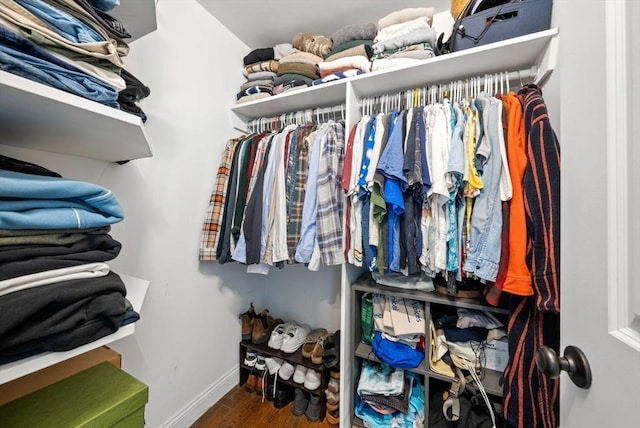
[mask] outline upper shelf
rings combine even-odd
[[[76,356],[123,338],[133,334],[135,330],[135,322],[121,327],[117,332],[71,350],[62,352],[47,352],[0,366],[0,384],[2,384],[42,369],[49,366]],[[127,292],[127,298],[136,310],[139,314],[149,286],[148,281],[125,275],[119,274],[126,286]]]
[[[439,83],[445,83],[462,78],[507,71],[511,72],[527,69],[539,63],[551,39],[558,34],[557,28],[539,32],[424,60],[412,65],[381,70],[325,84],[233,106],[230,110],[244,120],[277,115],[300,110],[337,105],[345,102],[346,96],[345,86],[350,83],[356,96],[360,98],[392,93],[407,89]]]
[[[141,118],[137,116],[6,72],[0,70],[0,144],[4,144],[38,150],[114,162],[123,161],[152,156]]]
[[[157,0],[120,0],[120,4],[108,13],[121,21],[127,30],[133,36],[125,41],[129,43],[157,29],[157,24],[155,8]]]

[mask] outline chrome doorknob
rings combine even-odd
[[[559,377],[561,371],[566,371],[574,384],[580,388],[587,389],[591,386],[592,377],[589,363],[585,355],[578,347],[572,346],[566,346],[563,357],[559,357],[555,351],[551,348],[544,346],[536,350],[536,364],[538,371],[554,379]]]

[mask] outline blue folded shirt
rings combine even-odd
[[[0,170],[0,229],[38,229],[83,228],[107,226],[123,220],[124,214],[120,205],[114,194],[109,190],[94,184],[70,179],[26,174],[10,171]]]

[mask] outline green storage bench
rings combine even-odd
[[[148,386],[108,362],[104,362],[4,405],[0,407],[0,428],[32,428],[36,427],[63,428],[89,427],[94,428],[131,428],[144,427],[144,409],[148,399]]]

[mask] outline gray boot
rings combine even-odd
[[[295,388],[295,394],[294,403],[292,413],[297,416],[303,415],[308,407],[309,402],[308,393],[307,393],[301,389]]]
[[[318,421],[320,419],[322,408],[320,401],[320,396],[312,394],[310,398],[309,404],[305,413],[307,419],[312,422]]]

